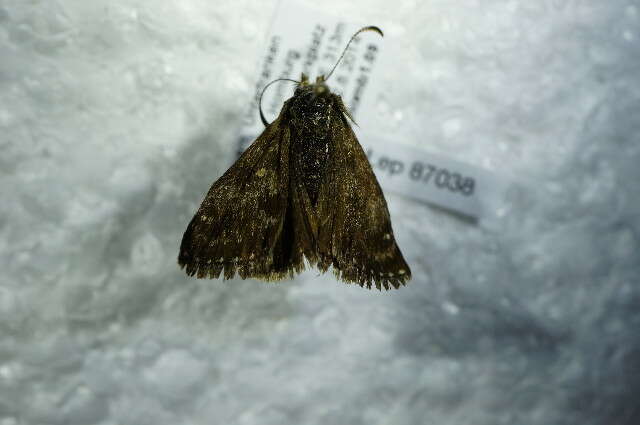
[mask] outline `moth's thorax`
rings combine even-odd
[[[292,99],[291,111],[291,121],[294,131],[301,137],[326,137],[328,132],[332,106],[332,98],[329,91],[322,94],[317,94],[311,85],[306,87],[299,87]]]

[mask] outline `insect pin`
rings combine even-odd
[[[382,36],[382,31],[374,26],[366,26],[352,36],[339,59],[326,77],[320,74],[312,84],[304,73],[299,81],[286,79],[297,84],[294,95],[285,102],[278,117],[271,123],[267,122],[261,108],[262,95],[267,87],[280,79],[271,82],[265,86],[260,96],[260,117],[266,128],[229,169],[212,185],[186,230],[181,243],[178,261],[189,276],[232,279],[237,274],[242,278],[254,278],[269,281],[291,278],[310,265],[325,273],[331,267],[337,279],[369,288],[398,288],[410,279],[412,273],[395,241],[386,201],[366,156],[350,125],[351,115],[339,95],[332,93],[326,83],[356,36],[365,31],[373,31]]]

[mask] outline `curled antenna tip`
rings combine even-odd
[[[363,32],[368,31],[372,31],[378,33],[380,36],[385,37],[382,31],[379,27],[375,26],[367,26],[360,29],[355,33],[353,35],[348,42],[346,46],[338,60],[330,71],[325,78],[325,81],[328,80],[344,56],[349,46],[356,36]]]
[[[368,26],[359,30],[356,34],[365,31],[373,31],[377,33],[381,36],[384,37],[383,31],[378,27],[376,26]]]

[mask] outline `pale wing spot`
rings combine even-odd
[[[202,215],[201,217],[201,221],[205,221],[207,218],[207,216],[206,215]]]
[[[386,233],[383,238],[384,240],[388,240],[391,239],[391,235],[388,233]]]
[[[263,177],[266,173],[266,169],[264,168],[260,168],[260,169],[256,171],[256,175],[259,177]]]
[[[404,275],[406,272],[404,269],[400,269],[398,272],[400,275]]]

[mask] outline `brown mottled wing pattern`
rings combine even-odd
[[[332,266],[337,277],[347,282],[355,283],[370,288],[374,285],[378,288],[398,288],[411,278],[410,269],[396,243],[385,198],[366,156],[346,118],[347,111],[339,97],[336,104],[341,113],[338,114],[340,121],[332,124],[331,159],[331,166],[321,192],[318,208],[320,217],[318,248],[320,259],[317,266],[323,271]]]
[[[283,234],[292,230],[285,228],[289,186],[289,155],[290,133],[287,127],[282,125],[280,117],[268,127],[219,180],[213,184],[183,236],[178,261],[188,274],[200,277],[218,278],[222,272],[225,279],[231,279],[237,272],[242,278],[255,277],[271,281],[292,276],[296,264],[292,264],[290,236]]]

